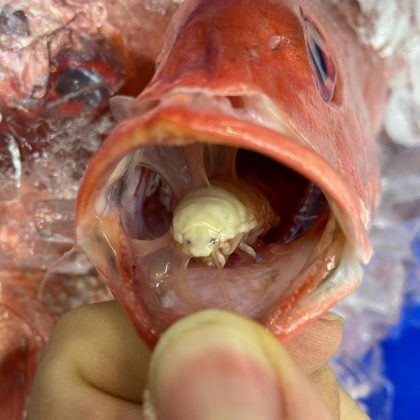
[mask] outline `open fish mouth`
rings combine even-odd
[[[348,187],[343,180],[335,179],[334,187],[325,183],[328,178],[328,166],[323,162],[323,170],[314,172],[311,168],[322,163],[282,121],[270,119],[269,112],[256,112],[241,98],[213,98],[209,96],[177,94],[144,114],[127,120],[114,131],[91,163],[78,199],[77,244],[107,279],[114,294],[129,312],[141,334],[151,343],[175,320],[197,310],[208,308],[218,308],[236,312],[264,323],[276,336],[285,337],[300,329],[304,324],[326,310],[356,287],[361,277],[359,260],[364,257],[356,254],[355,230],[343,215],[343,203],[350,206]],[[197,257],[176,240],[174,216],[191,191],[201,191],[200,201],[220,182],[230,185],[245,185],[263,196],[273,215],[267,225],[263,212],[256,210],[256,219],[263,227],[241,248],[237,240],[219,265],[213,257]],[[206,225],[206,215],[191,215],[186,225],[196,220]],[[342,190],[338,202],[329,198],[334,188]],[[258,198],[251,196],[245,205],[251,205]],[[228,229],[230,221],[226,220],[223,229]],[[283,151],[280,158],[276,149],[280,147]]]
[[[190,0],[178,8],[166,32],[153,78],[138,98],[116,97],[111,100],[113,115],[122,122],[114,129],[90,163],[78,195],[76,221],[76,245],[85,253],[108,282],[115,297],[126,309],[143,338],[152,345],[172,322],[192,312],[205,308],[223,308],[260,321],[279,337],[291,335],[352,291],[361,279],[360,263],[370,260],[371,250],[366,230],[378,203],[379,175],[374,142],[385,93],[380,65],[359,42],[351,28],[339,24],[341,17],[325,2],[226,0],[222,1]]]

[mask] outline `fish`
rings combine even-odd
[[[36,366],[46,342],[57,322],[66,312],[81,304],[108,300],[112,297],[106,284],[83,255],[73,251],[75,196],[89,159],[115,124],[109,109],[109,98],[115,94],[138,95],[151,79],[162,41],[161,36],[178,4],[169,0],[156,3],[145,0],[114,1],[110,0],[45,0],[0,0],[0,292],[0,417],[15,420],[23,418]]]
[[[77,196],[75,247],[86,255],[107,283],[116,299],[125,309],[141,336],[152,348],[163,332],[178,319],[205,308],[219,308],[237,313],[260,322],[281,340],[287,340],[354,290],[361,281],[362,267],[373,255],[367,232],[380,200],[379,173],[376,144],[387,94],[386,75],[381,61],[370,47],[363,44],[335,6],[322,0],[186,0],[175,12],[166,31],[153,78],[138,96],[122,95],[110,99],[111,112],[119,122],[90,161]],[[194,224],[218,235],[225,226],[214,228],[208,205],[218,182],[232,185],[233,201],[239,198],[239,181],[263,194],[274,215],[272,223],[247,245],[253,249],[248,253],[234,243],[221,264],[208,264],[202,253],[189,252],[175,239],[180,230],[173,221],[177,212],[196,190],[202,201],[193,217],[185,222],[188,229]]]

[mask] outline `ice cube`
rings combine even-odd
[[[33,224],[11,220],[6,224],[0,223],[0,269],[11,270],[44,270],[59,258],[64,251],[63,244],[50,243],[40,239]]]
[[[21,164],[19,147],[13,136],[6,134],[0,134],[0,201],[10,201],[18,197],[21,179]]]
[[[59,272],[64,268],[58,264],[59,271],[48,272],[44,277],[42,282],[42,286],[39,291],[39,295],[42,301],[48,309],[48,311],[55,319],[59,319],[63,314],[72,309],[81,305],[95,302],[99,302],[111,300],[112,296],[104,279],[97,275],[90,264],[89,266],[90,270],[83,274],[67,273]],[[78,258],[78,255],[72,254],[72,257]]]
[[[63,274],[67,274],[77,276],[81,276],[86,275],[91,273],[95,270],[92,265],[84,253],[79,252],[73,247],[72,249],[68,251],[49,268],[49,273]]]
[[[420,103],[416,103],[412,90],[407,87],[394,90],[389,99],[385,115],[385,127],[388,134],[393,141],[405,146],[415,146],[420,145]]]
[[[74,219],[74,208],[75,204],[73,200],[56,200],[46,200],[35,203],[33,213],[33,218],[37,231],[42,238],[47,241],[65,243],[71,244],[73,241]]]
[[[66,120],[46,121],[49,129],[42,134],[42,150],[33,153],[28,160],[26,177],[29,184],[34,180],[43,185],[58,198],[69,200],[74,199],[92,153],[96,151],[104,137],[110,130],[114,123],[108,113],[96,119],[84,118]]]
[[[382,200],[379,212],[373,222],[373,226],[381,229],[398,230],[405,231],[405,223],[420,217],[420,174],[419,170],[420,160],[420,147],[410,148],[403,147],[392,143],[388,141],[380,141],[382,162]],[[407,244],[412,241],[409,237]]]
[[[180,3],[175,1],[169,0],[146,0],[145,2],[145,6],[146,10],[153,12],[162,14],[166,14],[168,10],[169,7],[171,7],[172,3]]]

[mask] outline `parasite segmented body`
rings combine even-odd
[[[201,259],[208,265],[222,268],[231,254],[239,249],[249,254],[255,259],[257,255],[252,247],[258,238],[263,235],[279,222],[280,218],[276,215],[266,197],[256,189],[241,181],[236,183],[218,180],[214,182],[208,187],[204,187],[193,190],[187,194],[175,209],[172,226],[172,231],[175,241],[181,244],[184,252],[192,257]]]

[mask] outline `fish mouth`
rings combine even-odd
[[[77,206],[77,246],[83,250],[108,282],[116,298],[126,308],[142,336],[153,346],[163,331],[179,318],[205,308],[225,309],[259,321],[281,338],[287,338],[357,287],[361,277],[360,260],[365,256],[357,254],[360,238],[351,223],[357,223],[346,216],[347,206],[356,205],[345,194],[352,195],[344,180],[331,177],[331,169],[318,157],[284,124],[277,124],[277,130],[240,115],[227,114],[224,109],[197,110],[171,103],[158,106],[144,115],[125,120],[110,136],[91,163],[79,194]],[[171,224],[176,206],[190,190],[222,179],[236,182],[240,179],[260,191],[267,199],[280,220],[253,243],[255,258],[237,248],[228,258],[223,268],[209,266],[187,254],[174,240]],[[340,189],[339,199],[333,200],[332,188]],[[239,104],[236,97],[232,103]]]

